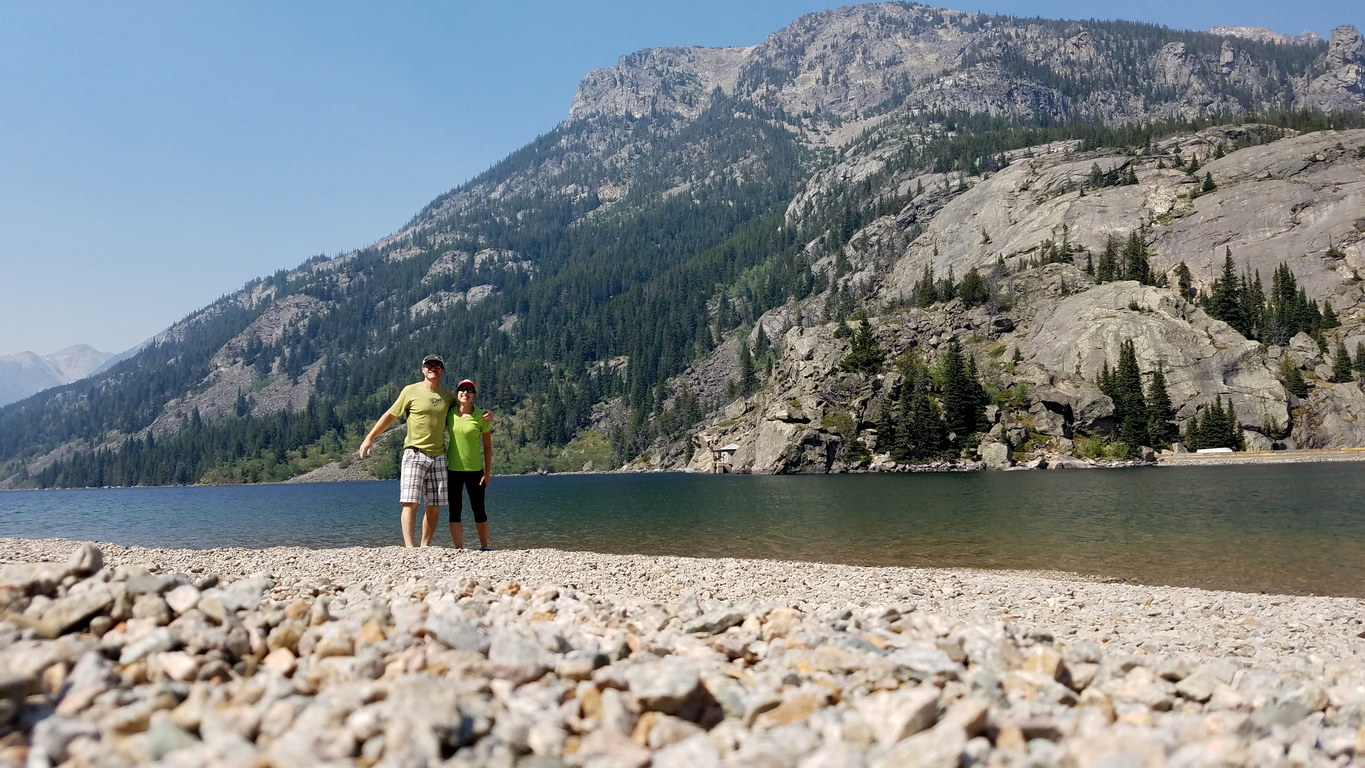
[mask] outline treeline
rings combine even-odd
[[[990,401],[973,358],[965,353],[957,337],[952,337],[932,370],[919,354],[913,351],[900,356],[895,365],[901,379],[878,427],[878,448],[900,463],[917,462],[941,457],[974,444],[978,433],[985,425],[985,407]],[[840,362],[840,369],[856,374],[869,375],[880,373],[885,365],[885,354],[865,318],[851,334],[850,350]]]
[[[964,352],[956,337],[950,339],[945,350],[932,369],[913,351],[903,356],[896,364],[902,377],[893,397],[894,406],[888,408],[878,428],[878,447],[888,453],[894,461],[905,463],[931,460],[975,445],[980,431],[985,428],[985,407],[991,400],[983,385],[974,359]]]
[[[1339,327],[1340,322],[1329,301],[1320,307],[1298,283],[1291,269],[1282,262],[1272,275],[1270,290],[1266,291],[1259,274],[1238,273],[1229,247],[1226,252],[1222,272],[1200,303],[1212,317],[1223,320],[1247,338],[1267,344],[1283,346],[1296,334],[1304,333],[1314,338],[1325,349],[1322,330]]]
[[[1097,384],[1103,393],[1110,397],[1115,407],[1115,426],[1112,437],[1118,444],[1110,446],[1109,455],[1132,457],[1139,446],[1166,448],[1178,439],[1190,450],[1225,447],[1241,452],[1245,447],[1241,425],[1230,402],[1224,407],[1221,395],[1187,422],[1183,432],[1178,431],[1163,368],[1160,364],[1151,374],[1149,383],[1144,387],[1133,341],[1125,340],[1120,346],[1117,365],[1111,369],[1106,360],[1097,379]]]
[[[1115,409],[1115,425],[1113,436],[1122,446],[1118,452],[1130,456],[1140,446],[1165,447],[1175,440],[1178,434],[1174,419],[1174,412],[1166,385],[1163,367],[1159,366],[1152,374],[1150,383],[1144,388],[1133,341],[1127,340],[1121,343],[1116,367],[1111,369],[1106,359],[1097,380],[1098,388],[1113,401]]]
[[[545,461],[592,422],[594,405],[619,398],[625,414],[609,426],[614,462],[635,456],[661,429],[675,430],[700,418],[702,404],[671,398],[664,383],[742,324],[752,324],[763,311],[822,287],[781,213],[807,172],[801,154],[787,133],[719,106],[705,118],[708,150],[700,152],[714,167],[690,166],[680,155],[696,153],[702,139],[666,126],[658,160],[649,164],[647,184],[657,189],[684,183],[683,171],[700,175],[687,194],[642,198],[594,215],[599,199],[539,192],[484,201],[480,210],[449,213],[461,226],[453,231],[397,239],[334,264],[316,263],[247,284],[245,293],[280,298],[297,293],[328,303],[269,344],[250,334],[236,362],[272,378],[316,374],[307,414],[255,414],[248,392],[245,412],[207,419],[189,418],[179,434],[153,438],[140,434],[169,400],[201,386],[214,353],[256,318],[269,299],[249,311],[235,298],[221,300],[179,336],[153,347],[107,376],[60,392],[66,407],[51,408],[52,396],[4,409],[0,462],[14,474],[26,459],[74,438],[99,448],[58,460],[23,481],[31,485],[118,485],[275,480],[304,470],[323,458],[346,458],[346,445],[389,405],[399,385],[417,376],[417,361],[432,350],[446,355],[451,374],[480,381],[480,403],[507,417],[498,426],[519,469]],[[489,287],[487,298],[422,316],[411,309],[438,291],[462,294],[479,285]],[[577,141],[583,128],[565,127],[516,159],[527,164],[548,163],[554,141]],[[580,164],[565,172],[585,182],[608,170]],[[742,159],[752,163],[747,182],[721,171]],[[638,121],[622,121],[622,139],[650,131]],[[517,175],[504,163],[498,177]],[[474,259],[475,253],[507,255]]]
[[[300,412],[285,411],[261,417],[249,417],[250,405],[246,396],[240,396],[233,410],[207,421],[195,409],[177,429],[163,436],[128,437],[113,445],[101,447],[73,459],[52,463],[31,479],[39,487],[82,487],[190,484],[204,482],[240,484],[283,480],[331,461],[348,462],[359,442],[359,434],[346,428],[325,398],[314,398],[312,406]]]
[[[1231,148],[1241,148],[1282,138],[1288,131],[1307,132],[1365,127],[1365,114],[1351,112],[1327,115],[1319,112],[1285,110],[1259,114],[1224,115],[1113,126],[1080,119],[1054,120],[1044,114],[1026,118],[957,112],[918,114],[914,124],[927,138],[907,142],[878,173],[869,177],[865,186],[881,190],[879,180],[902,176],[910,171],[975,175],[997,171],[1009,165],[1009,152],[1061,141],[1078,141],[1080,151],[1092,151],[1106,148],[1127,149],[1150,152],[1155,142],[1174,135],[1197,132],[1214,126],[1262,123],[1273,127],[1268,131],[1247,131]],[[1092,188],[1130,183],[1131,168],[1122,167],[1087,178]]]

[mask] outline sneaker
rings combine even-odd
[[[480,551],[485,551],[483,552],[492,551],[491,547],[487,546],[482,546],[481,548],[480,546]]]

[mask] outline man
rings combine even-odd
[[[391,408],[382,415],[361,443],[358,453],[362,459],[371,454],[374,439],[400,418],[406,420],[406,435],[401,466],[400,495],[400,522],[405,547],[412,548],[417,506],[425,503],[425,509],[420,542],[422,547],[430,547],[439,517],[439,506],[448,504],[446,448],[445,444],[447,412],[456,398],[454,394],[439,385],[444,371],[443,360],[435,354],[426,356],[422,362],[423,380],[405,387]]]

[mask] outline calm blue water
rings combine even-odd
[[[1365,473],[1359,463],[1229,467],[1143,468],[1095,471],[812,476],[598,475],[494,478],[488,501],[495,546],[712,557],[746,557],[882,565],[1063,570],[1143,582],[1250,590],[1365,596]],[[330,484],[0,492],[0,537],[93,539],[123,544],[184,547],[377,546],[400,544],[396,482]],[[444,509],[436,544],[449,545]],[[467,538],[475,541],[466,510]]]

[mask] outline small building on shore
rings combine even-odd
[[[719,447],[713,442],[709,442],[708,447],[711,454],[711,473],[730,473],[732,465],[731,461],[735,453],[739,448],[739,444],[731,443]]]

